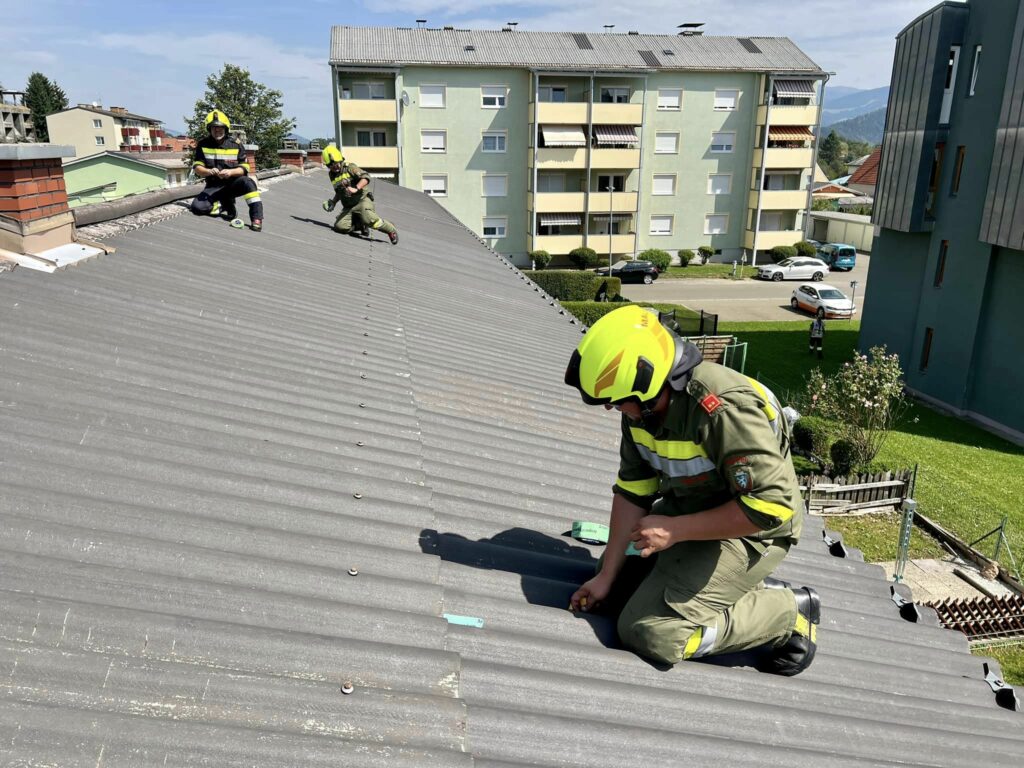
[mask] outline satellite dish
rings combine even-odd
[[[409,96],[407,92],[403,90],[401,97],[401,102],[403,106],[408,107],[410,104],[410,100]]]

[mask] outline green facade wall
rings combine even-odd
[[[164,187],[166,174],[164,169],[150,166],[117,157],[102,156],[94,159],[86,159],[64,168],[64,176],[70,207],[112,200]],[[116,184],[115,188],[102,190],[96,188],[112,183]],[[95,190],[83,195],[77,194],[88,190]]]

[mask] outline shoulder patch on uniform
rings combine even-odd
[[[710,415],[717,409],[722,406],[722,401],[714,394],[708,394],[707,396],[700,400],[701,407]]]

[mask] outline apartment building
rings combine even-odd
[[[159,120],[131,113],[122,107],[113,107],[106,109],[94,104],[79,104],[74,107],[50,115],[46,118],[50,141],[57,144],[74,146],[76,159],[102,152],[113,151],[134,152],[169,151],[171,146],[164,147],[165,133]]]
[[[30,108],[25,105],[24,92],[18,91],[0,91],[0,136],[0,143],[32,142],[36,141],[35,131]]]
[[[1020,439],[1024,439],[1024,362],[1024,328],[1019,320],[1020,297],[1024,292],[1024,190],[1021,159],[1024,150],[1024,6],[1016,0],[942,2],[910,23],[898,36],[873,217],[877,230],[870,267],[870,292],[865,303],[860,340],[862,348],[883,343],[900,355],[909,387],[919,395]]]
[[[528,251],[541,248],[559,257],[582,245],[621,258],[655,246],[671,252],[710,244],[725,261],[803,239],[816,153],[815,136],[826,74],[787,38],[704,37],[692,28],[678,35],[554,33],[517,31],[335,26],[332,31],[331,64],[338,141],[346,156],[378,176],[432,195],[492,247],[525,263]]]

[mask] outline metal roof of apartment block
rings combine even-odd
[[[962,635],[900,618],[880,568],[830,556],[815,518],[778,575],[817,587],[824,603],[817,660],[804,674],[786,679],[743,668],[691,662],[663,671],[616,647],[609,619],[568,613],[568,596],[591,572],[600,549],[565,538],[573,519],[604,520],[616,467],[617,422],[602,409],[589,409],[561,382],[567,357],[581,328],[430,198],[378,182],[378,210],[402,232],[400,245],[336,235],[319,206],[329,183],[323,170],[265,189],[265,232],[235,231],[219,220],[180,215],[110,239],[118,251],[50,275],[21,268],[0,276],[0,762],[5,765],[126,766],[533,766],[831,765],[1021,766],[1024,752],[1020,715],[999,707]]]
[[[825,73],[787,37],[737,37],[694,35],[605,34],[591,33],[414,28],[334,26],[332,30],[330,64],[357,66],[399,66],[404,65],[514,67],[538,69],[625,71],[692,70],[768,71],[821,76]]]

